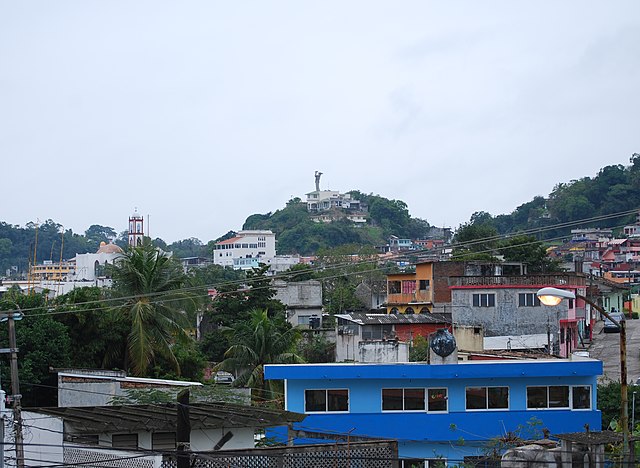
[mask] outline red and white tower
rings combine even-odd
[[[138,213],[136,208],[134,213],[129,217],[129,225],[128,244],[132,247],[136,247],[142,245],[144,236],[144,221],[143,216]]]

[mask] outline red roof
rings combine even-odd
[[[242,239],[242,237],[239,237],[237,236],[232,238],[217,242],[216,245],[220,245],[231,244],[235,243],[237,241]]]

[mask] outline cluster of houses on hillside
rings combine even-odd
[[[494,466],[505,442],[530,440],[533,459],[544,460],[544,466],[604,466],[603,449],[615,436],[600,436],[601,414],[597,407],[597,380],[604,370],[601,362],[584,355],[600,314],[581,297],[588,297],[608,310],[614,308],[631,313],[640,300],[633,289],[640,249],[640,219],[638,225],[625,227],[626,239],[614,239],[608,230],[573,230],[573,240],[550,249],[549,254],[566,261],[572,267],[563,273],[530,274],[525,263],[496,261],[450,261],[444,231],[440,239],[415,240],[392,238],[380,258],[382,262],[405,252],[428,250],[412,265],[381,280],[365,280],[355,289],[364,306],[329,316],[323,310],[323,284],[316,280],[292,282],[276,275],[272,283],[276,296],[286,307],[286,319],[303,333],[335,342],[335,362],[315,364],[272,364],[264,366],[264,379],[284,382],[284,410],[253,406],[248,393],[240,391],[238,403],[203,401],[135,404],[126,402],[130,391],[148,390],[169,392],[202,387],[201,383],[132,378],[120,371],[68,369],[52,369],[58,376],[58,407],[25,409],[22,424],[29,441],[22,446],[16,438],[18,414],[5,407],[5,398],[0,397],[0,413],[4,430],[4,463],[9,466],[59,466],[176,467],[185,451],[189,466],[364,466],[376,468],[430,468],[448,466]],[[103,243],[97,252],[79,255],[67,263],[38,265],[31,270],[28,288],[39,285],[63,294],[62,284],[109,286],[104,268],[124,253],[113,244]],[[235,269],[250,269],[266,263],[274,274],[308,258],[277,256],[275,234],[265,230],[245,231],[215,244],[212,263]],[[366,216],[366,207],[346,194],[320,189],[318,172],[315,191],[307,194],[307,207],[320,223],[338,216]],[[552,307],[541,304],[536,292],[550,286],[574,293],[575,297]],[[135,213],[130,219],[130,245],[138,245],[144,234],[144,220]],[[427,343],[427,354],[418,362],[410,362],[417,343]],[[524,454],[512,455],[510,467],[527,466]],[[281,442],[280,448],[258,449],[266,440]],[[185,268],[199,267],[200,259],[184,259]]]

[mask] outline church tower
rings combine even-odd
[[[144,236],[144,221],[143,216],[138,213],[136,208],[134,213],[129,217],[129,226],[128,243],[130,247],[136,247],[142,245]]]

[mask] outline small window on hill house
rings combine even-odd
[[[391,294],[399,294],[401,291],[401,282],[399,281],[389,281],[388,284],[388,293]]]
[[[491,293],[480,293],[472,295],[472,303],[474,307],[495,307],[495,294]]]
[[[422,291],[424,291],[428,289],[430,285],[430,280],[419,280],[419,289]]]

